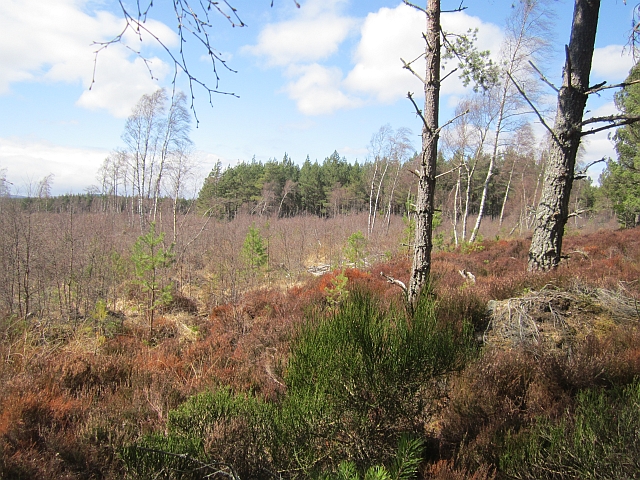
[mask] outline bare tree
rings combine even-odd
[[[127,146],[127,157],[129,161],[129,179],[132,185],[132,194],[136,201],[135,211],[138,216],[141,230],[143,230],[147,222],[155,220],[158,208],[158,202],[161,195],[163,180],[170,163],[176,159],[180,162],[193,143],[189,138],[191,118],[186,107],[186,96],[180,92],[173,95],[167,112],[168,97],[164,89],[159,89],[153,94],[143,95],[127,120],[122,138]]]
[[[486,107],[496,109],[489,114],[494,130],[494,134],[489,161],[489,165],[483,186],[477,220],[468,240],[472,243],[476,240],[485,211],[489,188],[495,169],[499,150],[503,134],[518,127],[520,115],[522,111],[522,100],[510,79],[514,78],[522,85],[530,85],[533,71],[531,61],[550,49],[547,39],[549,35],[550,19],[540,0],[528,0],[517,3],[512,14],[507,21],[506,37],[502,47],[501,76],[501,82],[495,85],[487,94],[494,100],[486,103]],[[533,88],[528,88],[529,94],[533,92]]]
[[[146,201],[150,196],[154,168],[159,148],[159,139],[158,135],[162,124],[165,111],[166,93],[162,88],[149,95],[143,95],[133,110],[132,114],[127,119],[122,137],[128,148],[130,162],[132,189],[132,195],[137,199],[136,212],[139,217],[141,232],[144,228],[145,217],[147,205]]]
[[[382,200],[381,195],[386,194],[385,223],[389,225],[392,204],[396,186],[401,168],[408,159],[412,150],[410,138],[411,132],[406,128],[400,128],[394,131],[388,123],[379,129],[371,138],[369,150],[373,160],[373,171],[369,193],[369,215],[367,232],[369,238],[373,233],[378,212]],[[395,173],[390,185],[386,185],[389,181],[385,182],[390,165],[395,167]],[[385,186],[389,190],[385,193]]]
[[[190,143],[181,144],[182,148],[174,151],[167,169],[168,185],[167,189],[169,195],[172,199],[172,218],[173,242],[177,244],[178,230],[178,226],[177,222],[179,199],[184,196],[184,191],[189,180],[192,180],[197,166],[195,158],[190,148]],[[192,200],[191,204],[196,201]]]
[[[186,107],[186,95],[182,92],[177,92],[172,98],[167,118],[162,121],[159,125],[161,138],[158,169],[155,176],[155,183],[153,195],[153,221],[156,220],[158,201],[160,196],[163,177],[168,163],[171,162],[181,165],[185,165],[185,160],[193,142],[189,139],[191,118]]]

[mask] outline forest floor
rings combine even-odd
[[[224,385],[273,401],[283,394],[282,369],[288,357],[292,335],[310,310],[331,309],[356,289],[366,289],[387,303],[402,303],[401,291],[382,277],[380,271],[406,282],[410,266],[407,258],[400,255],[365,269],[335,270],[286,288],[257,288],[242,295],[238,303],[219,305],[196,313],[193,300],[159,315],[151,337],[146,324],[130,310],[125,317],[107,315],[98,326],[94,318],[63,324],[52,319],[4,320],[0,325],[0,478],[122,478],[124,472],[118,449],[147,433],[164,430],[170,412],[196,393]],[[529,274],[526,270],[529,239],[491,240],[433,255],[434,292],[439,320],[455,322],[463,317],[473,323],[477,337],[483,344],[481,355],[448,381],[448,393],[429,434],[437,446],[421,471],[423,478],[493,478],[502,474],[494,444],[507,430],[528,425],[541,415],[558,419],[575,404],[578,392],[596,386],[629,385],[640,373],[640,235],[633,229],[567,235],[563,247],[567,257],[554,272]],[[461,269],[473,273],[475,282],[461,276]]]

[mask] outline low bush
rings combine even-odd
[[[440,378],[445,374],[461,368],[473,350],[471,330],[466,324],[442,323],[436,319],[434,301],[428,295],[423,298],[413,318],[407,318],[402,308],[382,304],[371,294],[356,290],[334,312],[313,314],[300,328],[293,341],[288,363],[281,368],[286,391],[275,401],[266,401],[253,394],[235,393],[226,388],[200,393],[170,413],[166,436],[148,435],[124,452],[137,452],[123,455],[130,472],[137,474],[180,469],[181,457],[158,455],[155,450],[177,453],[188,453],[200,462],[207,463],[212,459],[234,465],[241,478],[264,478],[269,471],[285,477],[306,477],[339,472],[341,462],[346,462],[354,472],[366,472],[373,465],[391,465],[397,453],[398,442],[407,434],[421,435],[432,418]],[[176,447],[182,446],[191,450],[177,452]],[[153,444],[153,450],[143,450]]]
[[[640,459],[637,454],[640,447],[640,382],[635,382],[624,388],[617,387],[608,391],[603,389],[589,389],[578,393],[575,413],[566,415],[556,422],[541,416],[532,428],[506,437],[500,458],[500,468],[509,478],[522,479],[608,479],[637,478],[640,467]]]

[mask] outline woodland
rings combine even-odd
[[[205,179],[196,179],[187,95],[160,90],[142,97],[127,120],[122,137],[125,147],[113,151],[96,174],[98,185],[82,195],[51,196],[51,176],[29,186],[26,197],[14,197],[0,172],[0,478],[7,479],[403,479],[508,479],[639,478],[640,420],[640,203],[638,164],[640,143],[638,66],[616,90],[617,116],[582,120],[583,108],[569,108],[565,96],[598,92],[581,74],[584,47],[571,40],[553,128],[534,106],[533,71],[522,61],[545,52],[535,2],[522,2],[515,11],[502,65],[495,66],[466,39],[443,46],[460,59],[460,70],[478,90],[461,102],[456,116],[439,127],[437,114],[440,52],[439,0],[428,0],[426,52],[425,103],[422,109],[409,97],[423,123],[421,150],[413,151],[408,130],[385,125],[372,135],[367,160],[351,164],[336,151],[321,161],[288,158],[242,162],[224,169],[218,164]],[[615,126],[616,159],[609,159],[597,183],[590,181],[579,150],[580,138],[600,128]],[[576,0],[576,14],[597,22],[598,1]],[[548,127],[548,137],[537,142],[529,122],[536,117]],[[193,180],[200,186],[197,195],[185,194]],[[596,28],[587,20],[574,28]]]

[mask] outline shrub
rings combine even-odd
[[[576,411],[573,417],[567,415],[556,423],[541,417],[532,429],[507,437],[500,460],[500,468],[511,478],[524,479],[623,478],[636,478],[640,469],[640,460],[637,455],[640,444],[638,433],[640,429],[640,382],[636,381],[625,388],[618,387],[607,391],[600,389],[588,389],[578,394]]]
[[[407,318],[402,309],[382,305],[369,293],[355,290],[335,312],[328,314],[314,313],[301,327],[293,342],[290,357],[283,374],[287,390],[277,402],[268,402],[254,395],[234,393],[227,387],[197,395],[169,414],[168,435],[144,437],[136,446],[153,443],[157,449],[175,453],[175,445],[202,446],[190,450],[197,460],[205,463],[213,459],[233,464],[242,478],[265,477],[265,471],[275,471],[287,477],[306,477],[336,470],[341,461],[351,462],[362,473],[372,465],[388,465],[395,459],[398,442],[406,433],[423,434],[432,398],[427,393],[441,375],[462,367],[471,350],[472,341],[469,327],[461,329],[437,321],[432,300],[424,296],[413,318]],[[141,450],[134,456],[123,456],[131,472],[153,468],[158,472],[174,464],[178,457],[160,457],[152,452],[141,461]]]

